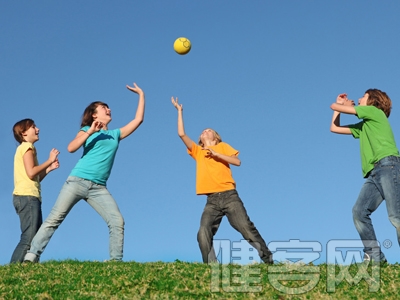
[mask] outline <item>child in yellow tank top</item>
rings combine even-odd
[[[41,200],[41,196],[40,183],[48,173],[59,167],[58,157],[59,151],[53,148],[50,152],[49,159],[39,166],[36,149],[34,145],[39,139],[39,130],[32,119],[25,119],[16,123],[13,127],[14,137],[20,145],[17,148],[14,158],[14,181],[13,202],[16,212],[20,217],[21,238],[12,255],[10,263],[23,262],[25,255],[29,249],[31,241],[42,223]]]

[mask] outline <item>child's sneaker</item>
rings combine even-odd
[[[387,263],[387,259],[384,257],[383,253],[381,253],[381,257],[380,259],[376,259],[372,258],[371,257],[368,253],[364,253],[364,257],[363,260],[364,262],[368,262],[372,261],[374,264],[374,262],[377,263],[381,263],[379,264],[383,265]]]
[[[33,253],[29,253],[29,252],[25,255],[23,263],[24,262],[25,263],[34,263],[38,262],[38,256],[35,254]]]

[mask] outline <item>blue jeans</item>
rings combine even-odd
[[[230,190],[223,192],[210,194],[207,198],[207,202],[203,212],[197,237],[204,264],[205,263],[217,262],[212,240],[217,231],[222,220],[223,216],[227,216],[228,220],[232,227],[242,234],[243,238],[249,242],[253,247],[257,249],[259,255],[265,263],[273,263],[272,254],[255,226],[250,220],[245,208],[236,190]]]
[[[82,199],[86,200],[88,204],[94,208],[107,223],[109,230],[109,244],[110,260],[121,261],[123,256],[124,224],[124,220],[114,199],[108,191],[106,187],[78,177],[69,176],[66,181],[61,190],[57,200],[52,209],[49,215],[40,228],[33,240],[27,256],[33,257],[30,253],[34,254],[38,258],[42,253],[56,230],[65,218],[74,205]]]
[[[364,244],[364,252],[370,255],[372,259],[379,261],[384,260],[386,256],[380,251],[370,216],[379,206],[385,199],[389,220],[396,229],[398,241],[400,245],[400,157],[389,156],[382,159],[375,164],[374,168],[369,174],[361,190],[358,198],[353,208],[353,219],[357,230]]]
[[[13,204],[15,208],[16,212],[19,216],[20,220],[21,235],[20,240],[13,253],[11,259],[10,263],[23,262],[24,257],[30,247],[31,242],[39,228],[42,223],[42,219],[41,202],[37,197],[31,196],[25,196],[13,195]]]

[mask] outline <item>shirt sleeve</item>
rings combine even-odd
[[[348,126],[354,138],[358,138],[360,137],[360,133],[361,133],[364,121],[362,121],[360,122],[355,124],[349,125]]]
[[[238,156],[239,152],[239,151],[230,146],[229,144],[225,143],[221,143],[223,147],[222,148],[224,153],[222,153],[229,156],[233,156],[232,155]]]
[[[28,142],[25,142],[21,144],[21,151],[20,149],[22,156],[30,149],[32,149],[34,152],[34,147],[32,143]]]
[[[374,106],[370,106],[366,105],[368,106],[358,106],[354,107],[356,111],[357,116],[359,119],[368,120],[375,119],[377,116],[378,111],[379,113],[379,109]]]
[[[196,144],[193,141],[191,150],[189,149],[187,149],[187,153],[193,158],[196,159],[196,157],[197,157],[200,150],[201,150],[200,146]]]
[[[80,131],[82,131],[87,132],[90,127],[91,126],[85,126],[81,128]]]

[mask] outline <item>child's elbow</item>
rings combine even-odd
[[[36,178],[35,174],[31,173],[27,173],[28,178],[31,180],[35,180],[36,179],[35,176]]]
[[[67,149],[69,153],[73,153],[78,149],[75,149],[70,145],[68,145]]]
[[[330,127],[330,131],[333,133],[338,133],[340,128],[341,127],[336,126],[338,125],[332,124]]]
[[[330,106],[331,109],[335,111],[337,111],[338,107],[338,104],[336,103],[332,103]]]

